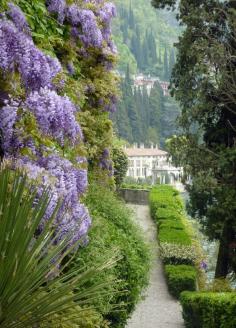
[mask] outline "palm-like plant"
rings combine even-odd
[[[2,167],[0,171],[0,328],[37,327],[51,316],[61,313],[73,304],[86,305],[96,296],[97,291],[106,286],[100,285],[92,286],[88,284],[89,288],[84,288],[85,284],[100,271],[113,265],[115,261],[114,257],[98,268],[92,268],[86,271],[81,268],[73,268],[61,271],[66,273],[60,274],[55,271],[61,261],[66,259],[71,249],[68,247],[70,236],[55,245],[55,233],[53,227],[53,220],[57,210],[53,214],[40,235],[36,236],[35,234],[50,202],[50,190],[45,190],[36,203],[37,187],[34,183],[29,183],[25,174],[19,171],[12,171],[6,167]]]

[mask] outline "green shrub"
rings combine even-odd
[[[160,185],[162,186],[155,187],[151,190],[150,197],[150,204],[151,214],[154,220],[158,222],[158,209],[166,208],[167,209],[173,209],[177,212],[179,213],[183,208],[183,203],[179,195],[178,191],[173,188],[173,187],[165,185],[166,186]]]
[[[166,220],[179,221],[181,218],[181,213],[179,213],[175,210],[177,209],[169,208],[158,208],[157,212],[156,213],[156,219],[157,223],[159,223]]]
[[[151,213],[153,218],[157,224],[158,228],[158,237],[160,248],[160,256],[165,266],[165,271],[170,293],[177,298],[183,290],[196,290],[196,283],[197,275],[196,270],[193,266],[196,260],[196,251],[192,244],[191,236],[188,230],[186,218],[184,212],[184,204],[178,192],[172,186],[158,186],[160,187],[153,188],[150,194],[150,203]]]
[[[172,264],[176,265],[181,264],[189,264],[193,265],[196,259],[196,255],[195,250],[193,246],[187,246],[169,243],[161,243],[160,246],[160,256],[164,264]]]
[[[75,306],[72,301],[67,308],[62,312],[48,317],[46,321],[41,324],[37,327],[44,328],[100,328],[110,328],[109,322],[103,320],[102,314],[97,313],[95,309],[89,309],[81,308],[79,305]]]
[[[110,268],[114,262],[113,254],[110,253],[107,263],[101,261],[101,265],[91,266],[87,268],[83,266],[68,268],[68,255],[72,250],[70,243],[70,234],[55,244],[55,228],[53,224],[57,212],[57,208],[48,219],[47,224],[45,220],[45,214],[51,200],[50,190],[42,190],[41,196],[38,195],[38,187],[35,182],[31,183],[25,174],[17,170],[13,172],[6,164],[0,167],[0,250],[1,257],[0,276],[0,328],[6,328],[37,327],[48,320],[48,317],[56,316],[62,320],[64,311],[69,305],[72,311],[77,306],[91,306],[95,298],[105,291],[103,283],[95,283],[96,279],[105,268]],[[38,235],[38,228],[43,221],[45,224],[42,232]],[[75,318],[81,321],[80,312],[75,311]],[[87,285],[88,279],[92,280],[91,284]],[[67,267],[67,270],[63,271],[61,267]]]
[[[166,276],[168,287],[170,292],[174,297],[179,298],[181,292],[185,291],[186,290],[191,291],[195,291],[196,289],[196,279],[197,275],[196,270],[193,266],[189,265],[165,265],[164,269]]]
[[[236,293],[226,293],[192,292],[183,292],[180,298],[183,309],[183,315],[185,322],[187,328],[236,328]]]
[[[162,220],[159,225],[159,230],[171,230],[176,231],[174,230],[183,231],[185,230],[185,227],[181,220],[177,220],[176,218],[176,220],[166,219],[167,220]]]
[[[113,269],[109,271],[110,277],[105,272],[97,279],[105,284],[107,280],[116,280],[116,285],[119,290],[125,290],[122,295],[113,293],[113,297],[101,294],[99,299],[94,304],[95,308],[103,315],[103,317],[111,322],[112,327],[124,327],[127,320],[140,298],[142,289],[147,286],[150,261],[149,249],[143,240],[142,234],[132,220],[130,211],[122,201],[118,200],[112,192],[95,185],[90,185],[86,201],[93,218],[93,223],[89,235],[90,241],[86,248],[80,249],[76,263],[85,263],[88,267],[93,264],[100,262],[104,252],[111,248],[117,248],[122,258]]]
[[[184,245],[191,245],[191,239],[186,231],[180,229],[176,229],[167,225],[168,226],[161,227],[159,230],[158,234],[159,242],[161,243],[165,242],[168,243]]]

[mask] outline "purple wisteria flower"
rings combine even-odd
[[[113,176],[114,172],[113,167],[113,163],[111,159],[110,158],[110,152],[108,148],[106,148],[104,149],[99,161],[99,167],[103,170],[107,170],[110,177]]]
[[[17,112],[19,104],[17,101],[11,100],[10,101],[6,101],[6,102],[5,106],[1,108],[0,113],[0,129],[2,137],[2,142],[1,146],[4,152],[9,151],[12,146],[13,135],[14,131],[14,125],[17,119]]]
[[[65,0],[50,0],[52,1],[48,1],[48,10],[50,13],[54,13],[58,14],[58,22],[61,24],[63,24],[64,21],[66,16],[66,11],[67,7],[66,2]]]
[[[36,48],[32,40],[24,33],[19,30],[10,20],[0,19],[0,69],[6,72],[14,72],[17,68],[19,71],[25,88],[31,90],[36,90],[46,86],[52,86],[52,81],[57,74],[62,70],[60,63],[56,58],[52,58]]]
[[[81,129],[75,118],[76,108],[69,98],[65,96],[64,97],[60,96],[54,91],[47,88],[41,88],[39,91],[35,91],[30,94],[26,100],[25,105],[35,116],[37,120],[39,126],[44,133],[44,134],[53,136],[63,147],[66,137],[70,142],[72,144],[76,144],[75,143],[83,138]]]
[[[200,264],[200,268],[206,271],[208,267],[207,263],[206,262],[202,260]]]
[[[10,17],[13,22],[18,29],[20,31],[25,33],[30,36],[31,32],[28,24],[23,13],[22,12],[17,6],[12,3],[8,3],[8,5],[9,9],[7,13]]]
[[[96,17],[92,11],[87,9],[82,9],[78,7],[78,6],[74,4],[69,7],[67,13],[67,18],[72,25],[73,27],[77,27],[81,28],[81,32],[79,36],[80,40],[83,42],[86,47],[92,46],[100,48],[102,47],[103,38],[102,33],[98,26],[96,19]]]
[[[44,158],[40,158],[35,162],[26,157],[19,158],[16,163],[16,167],[24,168],[30,178],[42,183],[38,190],[38,196],[40,196],[43,190],[43,186],[50,187],[50,202],[43,221],[38,229],[42,230],[46,222],[54,212],[59,200],[62,203],[54,224],[59,239],[63,239],[67,234],[71,234],[71,244],[76,242],[85,237],[91,224],[91,219],[87,209],[80,201],[79,197],[86,190],[88,182],[87,179],[87,170],[76,169],[71,162],[56,155],[52,155]],[[37,203],[37,198],[35,202]]]
[[[81,239],[86,240],[87,232],[91,223],[91,219],[85,206],[81,203],[80,198],[87,188],[87,170],[78,167],[87,161],[81,157],[74,163],[67,159],[63,158],[62,151],[56,150],[60,145],[62,150],[65,143],[71,147],[82,140],[82,134],[80,126],[75,117],[77,109],[68,97],[57,94],[56,90],[53,84],[53,80],[62,69],[61,65],[58,60],[47,55],[37,48],[29,35],[28,25],[22,12],[17,6],[10,4],[8,14],[0,16],[0,70],[4,75],[18,73],[26,92],[24,99],[17,101],[5,95],[1,101],[4,105],[0,110],[0,119],[1,147],[4,153],[4,157],[8,159],[14,159],[14,167],[24,168],[30,178],[35,180],[39,183],[38,198],[42,193],[45,186],[50,187],[51,193],[50,202],[44,219],[45,223],[55,210],[59,199],[61,206],[55,222],[55,228],[59,239],[64,238],[65,234],[69,233],[71,237],[71,244]],[[37,127],[43,134],[52,138],[56,147],[47,148],[38,142],[34,135],[24,131],[24,121],[21,119],[28,116],[34,116]],[[33,156],[23,156],[20,151],[24,148],[28,148]],[[39,230],[44,228],[44,222],[42,222]],[[59,0],[56,5],[63,4]]]

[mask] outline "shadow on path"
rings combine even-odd
[[[157,234],[156,231],[156,227],[150,216],[149,207],[141,205],[128,205],[134,212],[134,219],[140,226],[144,232],[145,238],[150,244],[153,251],[153,261],[151,270],[149,286],[144,293],[145,299],[138,304],[135,311],[132,316],[127,325],[126,328],[183,328],[184,324],[181,313],[181,307],[179,303],[171,297],[168,291],[165,280],[161,261],[158,255],[158,244],[156,238]]]

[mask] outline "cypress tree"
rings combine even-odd
[[[166,82],[167,81],[169,80],[169,67],[168,54],[167,49],[165,46],[164,59],[164,65],[163,70],[164,68],[163,77]]]
[[[175,65],[175,52],[173,48],[170,53],[169,62],[169,80],[171,77],[172,71]]]
[[[129,25],[130,29],[134,30],[135,28],[135,24],[134,13],[132,7],[131,2],[130,0],[129,15]]]

